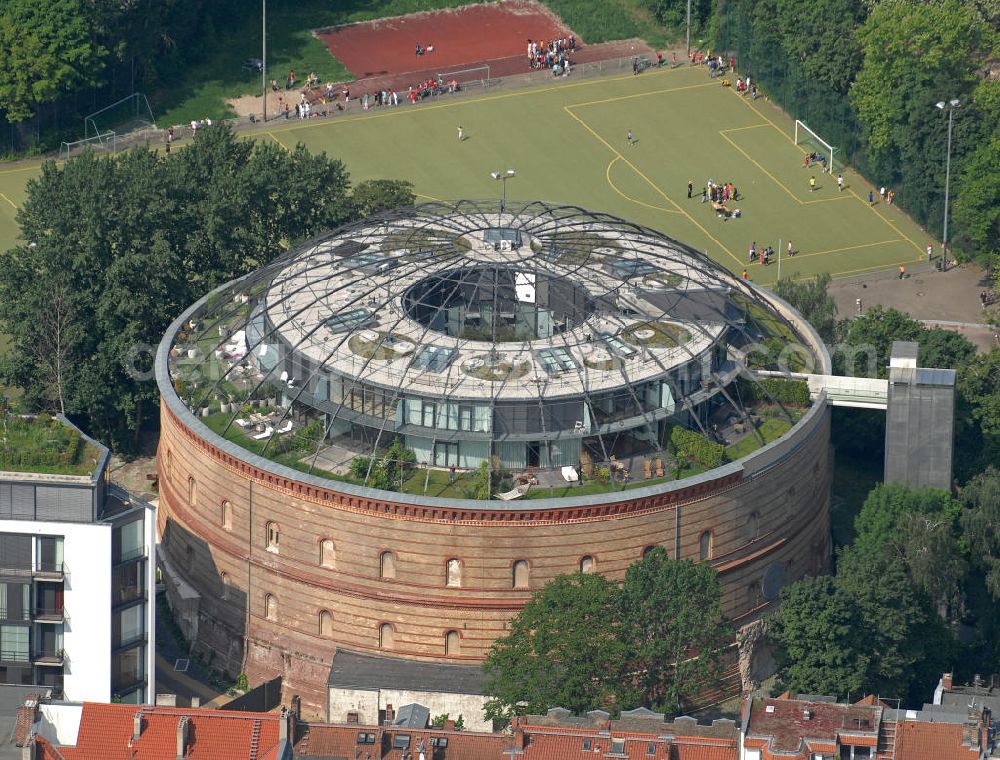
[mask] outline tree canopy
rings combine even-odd
[[[662,548],[655,548],[628,569],[621,587],[596,574],[561,576],[547,583],[512,621],[509,633],[495,642],[485,662],[488,717],[508,719],[513,715],[559,706],[579,712],[596,708],[615,710],[645,705],[677,715],[691,696],[717,675],[722,649],[732,642],[732,632],[721,611],[721,588],[715,570],[706,563],[670,560]]]
[[[775,292],[799,311],[802,315],[817,331],[822,339],[830,346],[834,343],[836,336],[836,326],[837,308],[834,299],[827,292],[832,279],[829,273],[822,273],[813,279],[800,281],[789,278],[782,278],[776,283]]]
[[[31,0],[6,0],[0,7],[0,91],[0,109],[9,121],[18,122],[33,116],[38,105],[55,99],[73,88],[98,83],[109,51],[96,41],[97,29],[81,0],[48,0],[42,3]]]
[[[0,255],[0,315],[14,347],[0,367],[3,381],[24,388],[29,409],[58,409],[78,418],[89,432],[123,451],[130,451],[147,417],[154,415],[158,392],[149,375],[153,351],[166,327],[184,308],[213,287],[264,265],[295,242],[350,219],[357,212],[347,172],[342,163],[298,146],[289,152],[266,142],[237,140],[227,126],[202,129],[191,146],[167,156],[140,147],[106,160],[86,153],[61,165],[46,161],[39,177],[28,182],[26,201],[18,212],[22,244]],[[383,195],[383,204],[406,198],[405,189],[390,185],[394,194]]]

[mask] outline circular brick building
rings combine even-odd
[[[829,372],[829,357],[812,328],[788,305],[672,239],[619,218],[541,203],[500,206],[464,201],[429,204],[372,217],[307,242],[259,271],[218,288],[179,316],[162,340],[155,369],[162,396],[159,519],[169,600],[180,625],[213,666],[259,678],[282,674],[287,690],[302,695],[307,709],[320,710],[332,655],[337,649],[438,663],[478,663],[532,593],[560,573],[599,572],[616,579],[651,546],[664,546],[670,556],[710,562],[721,573],[725,611],[741,626],[758,620],[783,584],[826,567],[829,554],[830,414],[791,383],[762,376],[760,369]]]

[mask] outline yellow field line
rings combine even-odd
[[[722,250],[730,256],[738,265],[742,266],[742,260],[736,256],[720,241],[712,235],[709,231],[686,212],[645,174],[641,170],[625,157],[582,119],[573,112],[571,106],[563,106],[563,110],[567,113],[616,156],[629,166],[672,206],[673,206]]]
[[[753,124],[745,126],[733,128],[729,128],[721,131],[728,132],[733,132],[766,127],[773,126],[767,123],[762,123],[760,124]]]
[[[606,172],[606,178],[608,183],[613,190],[623,198],[629,201],[648,208],[665,213],[681,215],[680,211],[675,210],[651,204],[632,198],[621,191],[614,183],[611,178],[611,169],[614,164],[621,159],[614,157],[608,165]]]
[[[439,202],[444,202],[442,199],[431,196],[424,194],[415,192],[414,195],[417,197]]]
[[[338,118],[334,121],[319,120],[303,125],[291,125],[273,130],[279,133],[287,131],[300,130],[329,126],[337,126],[362,120],[370,120],[395,116],[407,113],[416,113],[507,99],[524,96],[543,94],[550,92],[599,85],[606,85],[614,82],[637,79],[631,74],[624,74],[616,77],[598,78],[537,88],[529,87],[514,91],[465,99],[460,98],[430,105],[422,105],[417,108],[409,104],[390,107],[383,107],[381,112],[364,114],[364,112]],[[669,69],[663,69],[643,75],[646,77],[673,72]]]
[[[732,130],[719,130],[720,136],[728,142],[748,160],[766,175],[782,189],[794,200],[801,205],[809,205],[829,202],[833,202],[846,199],[841,195],[831,198],[804,201],[799,198],[785,185],[763,166],[745,151],[725,133]]]
[[[712,82],[693,85],[687,85],[680,87],[664,89],[613,97],[590,101],[586,101],[572,104],[568,107],[573,108],[610,103],[615,102],[654,95],[670,93],[715,86]]]
[[[882,245],[886,245],[898,242],[902,242],[902,237],[889,240],[881,241],[834,249],[827,250],[804,254],[795,254],[791,259],[805,258],[822,255],[839,253]]]
[[[0,193],[0,197],[13,207],[15,209],[19,208],[18,207],[14,202],[9,199],[6,195],[1,192]]]
[[[33,166],[23,167],[12,169],[0,170],[0,174],[6,174],[22,172],[27,171],[38,171],[42,165],[40,164]]]
[[[287,151],[288,149],[270,130],[266,134],[280,146]]]
[[[790,135],[786,133],[772,121],[765,116],[760,110],[745,98],[741,98],[754,113],[769,123],[776,130],[790,142],[795,145],[794,138]],[[875,213],[901,237],[912,245],[919,252],[923,253],[923,249],[910,238],[903,233],[896,225],[876,210]],[[849,187],[848,191],[861,201],[867,203],[865,199],[855,193],[853,189]],[[806,151],[800,146],[796,146],[804,153]]]
[[[909,237],[904,234],[891,220],[881,214],[877,208],[873,207],[871,209],[878,217],[895,231],[899,235],[913,246],[921,255],[924,254],[924,249],[922,248]],[[848,188],[849,193],[863,203],[868,204],[867,200],[856,193],[852,188]]]

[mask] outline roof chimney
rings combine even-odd
[[[808,721],[812,719],[812,712],[808,709],[804,709],[802,714],[803,720]]]
[[[188,737],[189,720],[188,716],[181,716],[177,728],[177,747],[176,760],[183,760],[185,756]]]
[[[942,687],[945,690],[951,690],[953,687],[953,673],[943,673],[941,681]]]
[[[527,740],[524,729],[524,723],[523,718],[516,718],[514,723],[513,740],[513,749],[519,752],[523,752],[527,744]]]
[[[143,712],[139,710],[133,715],[133,727],[132,740],[133,742],[138,741],[141,735],[143,723]]]

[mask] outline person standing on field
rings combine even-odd
[[[464,131],[462,125],[458,126],[458,139],[460,142],[464,141]]]
[[[844,184],[842,175],[838,175],[837,181],[838,189],[839,192],[843,192]]]
[[[810,179],[810,191],[813,192],[816,190],[816,180],[814,174]]]
[[[687,184],[687,198],[690,199],[692,198],[693,190],[693,183],[690,179]]]

